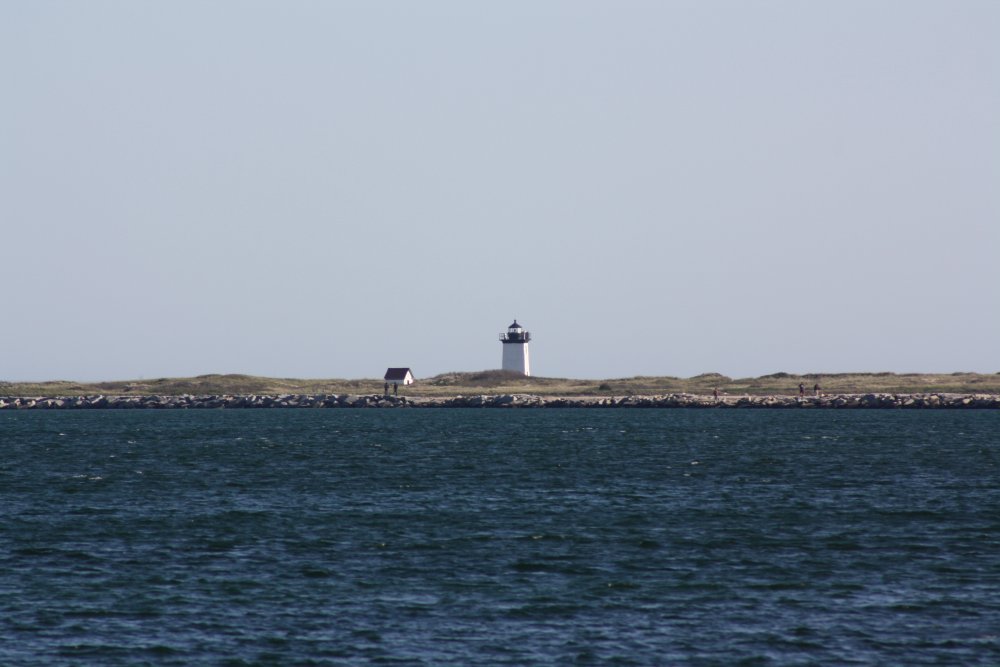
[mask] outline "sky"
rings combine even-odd
[[[417,377],[500,367],[499,334],[516,318],[531,334],[532,372],[547,377],[600,378],[716,372],[738,378],[778,372],[999,372],[1000,359],[1000,4],[992,0],[643,1],[533,0],[502,2],[431,1],[0,1],[0,380],[113,380],[229,373],[308,378],[373,378],[390,366],[410,366]]]

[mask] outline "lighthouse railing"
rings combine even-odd
[[[502,342],[513,342],[526,343],[530,341],[531,337],[530,332],[524,332],[520,334],[516,333],[499,333],[499,340]]]

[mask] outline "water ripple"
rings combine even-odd
[[[829,664],[1000,665],[1000,415],[992,413],[592,411],[430,411],[54,412],[17,413],[0,423],[0,665],[262,664],[606,664],[785,665]]]

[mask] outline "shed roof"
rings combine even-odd
[[[410,368],[388,368],[385,374],[384,379],[388,381],[399,380],[404,380],[408,374],[412,375],[412,372]]]

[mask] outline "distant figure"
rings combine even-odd
[[[398,383],[394,382],[393,385],[393,392],[394,396],[397,395],[398,395]]]
[[[805,388],[803,383],[799,383],[798,387],[799,391],[799,396],[804,398]]]
[[[713,391],[713,396],[716,401],[718,401],[719,395],[719,393],[718,388],[714,388]]]
[[[389,386],[388,382],[385,382],[384,387],[384,396],[386,396],[386,398],[389,394]]]
[[[820,387],[817,382],[813,388],[815,397],[820,395]]]

